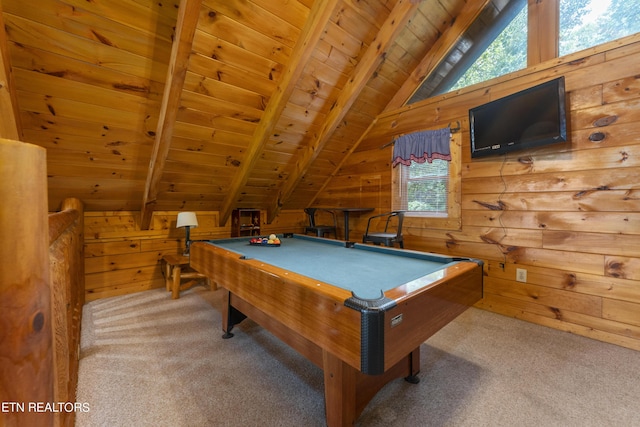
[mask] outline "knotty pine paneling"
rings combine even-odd
[[[478,307],[539,324],[640,350],[640,212],[640,86],[636,64],[640,63],[640,34],[586,51],[578,53],[381,115],[371,131],[317,199],[345,204],[358,192],[358,179],[376,171],[380,174],[383,196],[377,209],[386,209],[391,185],[391,147],[380,148],[400,135],[426,129],[434,129],[458,123],[462,124],[461,194],[461,223],[439,228],[424,218],[406,218],[405,248],[479,258],[485,261],[485,296]],[[553,78],[565,75],[569,117],[569,142],[500,156],[471,160],[467,109]],[[527,269],[527,283],[515,281],[517,267]],[[355,235],[362,235],[364,224],[359,221],[351,226]],[[588,137],[601,132],[605,139],[595,143]]]
[[[139,230],[140,213],[135,211],[107,212],[85,212],[84,220],[85,240],[85,285],[87,301],[151,289],[165,287],[165,282],[162,274],[161,261],[163,255],[181,253],[184,248],[184,229],[176,229],[177,211],[155,211],[149,230]],[[196,211],[199,227],[191,229],[191,239],[202,240],[229,237],[231,233],[230,222],[224,227],[219,226],[219,215],[217,211]],[[270,224],[266,224],[266,212],[262,211],[261,234],[292,232],[301,233],[306,223],[306,215],[301,211],[284,211]]]
[[[629,179],[640,174],[640,168],[627,168],[594,170],[586,177],[582,171],[559,171],[547,173],[536,173],[537,179],[533,181],[525,174],[495,177],[489,176],[465,179],[465,186],[469,194],[480,194],[489,192],[494,193],[496,189],[527,192],[573,191],[577,194],[584,194],[584,188],[593,188],[592,192],[599,190],[613,190],[628,187]],[[602,186],[603,182],[607,182],[606,186]]]
[[[139,77],[148,77],[157,82],[162,82],[166,76],[167,65],[153,59],[118,49],[114,47],[98,43],[94,40],[77,37],[73,37],[61,30],[37,23],[14,15],[5,14],[5,24],[9,27],[13,40],[23,45],[38,47],[44,50],[78,60],[101,65],[116,71],[133,74]]]
[[[532,284],[562,290],[569,290],[578,291],[582,294],[603,297],[609,299],[633,302],[640,302],[640,296],[635,288],[635,284],[631,281],[611,277],[603,280],[601,275],[594,275],[586,273],[582,273],[570,272],[543,267],[528,266],[527,282]],[[486,266],[486,270],[489,271],[491,276],[504,280],[510,280],[516,273],[517,265],[507,263],[503,269],[500,262],[490,261]]]
[[[640,205],[639,191],[633,190],[613,190],[585,188],[582,192],[523,192],[484,194],[480,195],[474,194],[462,195],[462,209],[474,209],[483,208],[494,209],[503,204],[504,210],[521,211],[557,211],[559,206],[563,206],[562,210],[573,211],[601,211],[604,205],[607,211],[637,212]]]
[[[608,277],[630,279],[635,281],[640,280],[640,259],[636,257],[621,257],[605,256],[605,275]]]
[[[252,28],[259,28],[263,35],[278,41],[292,48],[295,44],[302,23],[309,11],[302,7],[296,7],[292,4],[290,9],[284,4],[277,3],[271,6],[272,10],[267,10],[261,7],[256,7],[254,3],[235,0],[223,2],[216,2],[205,0],[201,3],[208,9],[214,11],[214,15],[209,14],[210,19],[214,19],[219,14],[232,17],[240,23]],[[296,22],[297,27],[286,21],[279,18],[277,16],[287,17],[289,18],[299,16],[294,22]]]
[[[603,301],[603,317],[612,320],[627,324],[631,324],[640,328],[640,318],[639,320],[637,310],[638,304],[624,301],[605,299]],[[640,337],[640,333],[637,333],[638,337]]]
[[[493,294],[485,294],[483,299],[477,306],[501,314],[564,331],[585,336],[594,339],[634,349],[637,348],[637,344],[639,328],[630,327],[619,322],[610,321],[601,317],[590,316],[572,312],[568,310],[561,311],[535,303],[531,303],[521,300],[508,298]]]

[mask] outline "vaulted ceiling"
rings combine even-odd
[[[402,106],[415,92],[419,85],[444,59],[485,7],[501,9],[508,0],[166,0],[0,0],[4,30],[0,42],[19,139],[47,148],[50,209],[54,210],[65,197],[80,197],[88,211],[141,210],[144,225],[155,210],[217,210],[223,224],[235,207],[262,208],[273,218],[280,209],[298,209],[310,205],[350,153],[354,151],[379,113]]]

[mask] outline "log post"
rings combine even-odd
[[[0,425],[9,426],[27,425],[50,426],[54,425],[54,412],[39,409],[34,406],[50,404],[53,400],[53,364],[50,281],[48,247],[49,243],[46,162],[46,152],[42,147],[0,138],[0,237],[0,402],[3,406],[0,416]]]

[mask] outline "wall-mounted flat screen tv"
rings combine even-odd
[[[549,144],[567,141],[567,124],[564,77],[560,77],[555,79],[479,106],[469,110],[471,141],[471,158],[508,153],[512,151],[527,149]]]

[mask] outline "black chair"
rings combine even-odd
[[[337,223],[336,219],[335,212],[327,209],[319,208],[307,208],[303,210],[308,216],[309,221],[309,225],[305,227],[305,234],[310,232],[315,234],[319,237],[323,237],[327,234],[332,233],[337,240]],[[316,223],[316,215],[319,211],[322,212],[328,213],[332,219],[333,225],[320,225]]]
[[[373,216],[369,218],[363,239],[363,243],[371,242],[375,245],[383,244],[389,247],[393,247],[395,243],[399,244],[400,248],[404,248],[402,230],[404,215],[405,211],[394,211],[386,213]],[[384,232],[370,231],[372,220],[386,217]],[[395,226],[395,232],[392,230]]]

